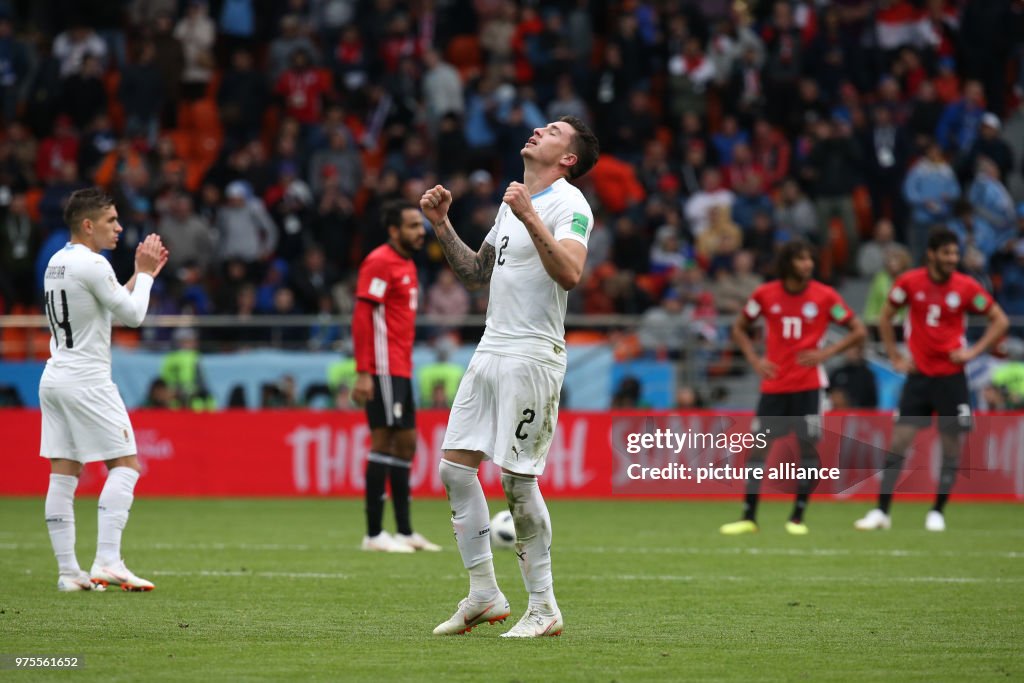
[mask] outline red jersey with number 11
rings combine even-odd
[[[963,372],[963,366],[952,362],[949,358],[951,352],[964,346],[965,316],[967,312],[985,314],[992,304],[992,298],[975,279],[955,271],[946,282],[936,282],[929,276],[927,268],[922,267],[906,272],[897,279],[889,294],[889,303],[896,308],[909,307],[906,338],[914,363],[919,372],[927,376],[946,376]]]
[[[796,293],[787,292],[780,279],[762,285],[755,290],[743,309],[745,317],[751,322],[763,316],[766,324],[766,359],[777,367],[775,378],[763,378],[760,391],[770,394],[800,392],[827,387],[827,378],[821,366],[802,366],[797,363],[798,352],[819,348],[830,323],[846,324],[854,314],[834,289],[813,279],[802,292]]]
[[[415,319],[418,302],[418,287],[417,272],[412,259],[403,257],[389,244],[384,244],[370,253],[360,267],[356,291],[357,302],[353,317],[353,340],[357,371],[380,376],[392,376],[410,378],[412,374],[412,350],[415,334]]]

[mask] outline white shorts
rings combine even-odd
[[[86,463],[137,454],[135,437],[125,405],[115,385],[110,382],[105,384],[80,386],[58,385],[41,385],[39,391],[42,420],[40,455],[46,458],[61,458]]]
[[[442,448],[446,450],[461,450],[480,451],[497,465],[513,472],[532,475],[542,474],[557,423],[558,407],[564,372],[547,366],[513,357],[476,352],[473,356],[456,394]]]

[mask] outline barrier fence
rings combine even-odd
[[[137,490],[141,496],[358,496],[364,491],[364,462],[370,443],[364,415],[357,411],[227,411],[216,413],[141,410],[131,413],[144,473]],[[545,497],[586,498],[657,496],[741,495],[744,485],[742,477],[732,476],[744,464],[746,448],[738,443],[753,438],[749,413],[622,413],[565,411],[560,415],[543,480]],[[892,414],[880,412],[828,414],[821,423],[821,472],[835,470],[821,480],[816,493],[836,499],[876,495],[892,424]],[[966,439],[954,495],[1024,501],[1024,413],[977,415],[975,428]],[[4,436],[0,495],[44,495],[49,464],[38,456],[40,417],[35,410],[0,410],[0,431]],[[414,496],[444,496],[437,471],[448,411],[426,410],[418,412],[419,443],[411,478]],[[897,493],[933,494],[941,464],[938,440],[931,429],[922,431],[906,463]],[[790,439],[778,439],[766,466],[763,491],[778,494],[793,489],[798,465]],[[86,466],[78,491],[86,495],[99,493],[104,476],[101,463]],[[501,496],[499,470],[489,463],[480,470],[487,495]],[[771,478],[771,466],[782,474]],[[666,438],[654,445],[659,433]]]

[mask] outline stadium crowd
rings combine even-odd
[[[565,114],[580,116],[596,129],[604,154],[582,186],[597,212],[585,278],[569,299],[573,312],[645,314],[642,347],[663,353],[679,340],[665,320],[691,323],[734,312],[769,272],[776,246],[794,236],[806,237],[821,249],[820,275],[833,283],[848,275],[870,278],[878,293],[923,252],[923,236],[935,222],[952,226],[963,239],[964,268],[994,292],[1010,316],[1024,316],[1024,204],[1014,206],[1011,177],[1024,171],[1001,133],[1024,95],[1024,3],[1020,0],[567,0],[539,3],[510,0],[129,0],[0,1],[0,292],[4,311],[38,311],[44,263],[68,238],[60,210],[71,190],[96,183],[114,195],[125,231],[111,259],[122,282],[131,275],[135,246],[149,233],[158,232],[173,259],[154,291],[152,313],[238,314],[349,314],[355,273],[363,256],[385,240],[380,208],[393,197],[414,200],[439,181],[455,194],[451,217],[467,244],[478,245],[489,229],[504,187],[521,172],[519,151],[533,128]],[[423,312],[452,315],[484,312],[487,292],[467,293],[448,272],[440,249],[431,241],[419,258]],[[340,332],[293,330],[293,343],[327,346]],[[260,326],[224,331],[219,341],[243,345]]]

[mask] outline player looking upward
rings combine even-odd
[[[556,427],[559,397],[566,366],[564,323],[568,291],[578,284],[584,267],[594,215],[582,193],[567,181],[588,173],[598,158],[598,140],[582,121],[574,117],[564,117],[534,131],[521,150],[524,167],[523,183],[513,182],[507,188],[493,226],[477,253],[463,243],[447,218],[452,194],[439,184],[425,193],[419,203],[432,224],[454,273],[470,289],[490,285],[485,331],[456,395],[443,445],[444,453],[439,469],[452,512],[452,521],[461,558],[470,575],[470,591],[451,618],[435,627],[434,634],[461,634],[481,623],[503,621],[510,615],[509,603],[496,584],[489,538],[489,513],[477,473],[482,461],[491,460],[502,469],[501,481],[516,529],[516,550],[529,601],[523,617],[504,637],[533,637],[559,635],[564,623],[554,595],[551,565],[552,526],[538,483]]]
[[[946,228],[936,228],[929,234],[925,256],[927,265],[906,272],[895,281],[880,314],[879,331],[893,368],[908,375],[902,390],[891,442],[886,458],[877,507],[855,522],[855,528],[862,530],[890,529],[890,507],[905,455],[919,429],[931,425],[933,413],[937,415],[942,455],[942,462],[936,498],[933,507],[926,515],[925,528],[930,531],[945,531],[944,509],[957,475],[961,447],[960,436],[972,428],[973,422],[964,365],[986,351],[1006,333],[1009,325],[1005,313],[976,280],[956,270],[961,257],[957,235]],[[984,314],[989,322],[981,338],[969,347],[964,339],[966,313]],[[908,360],[896,346],[893,319],[903,307],[909,308],[906,339],[911,356]]]
[[[40,455],[50,460],[51,472],[45,504],[46,522],[59,569],[57,588],[61,591],[79,591],[119,584],[124,590],[151,591],[155,585],[129,571],[121,556],[121,541],[140,472],[134,433],[123,401],[111,377],[111,317],[131,327],[140,326],[146,314],[152,282],[167,262],[168,253],[155,233],[150,235],[136,248],[134,276],[123,286],[119,284],[110,263],[98,252],[114,248],[122,229],[113,200],[96,187],[74,191],[63,212],[72,240],[49,259],[44,278],[45,309],[51,330],[50,356],[41,378],[39,392],[42,421]],[[75,552],[74,496],[83,464],[103,460],[109,471],[98,501],[98,532],[96,556],[89,575],[80,569]]]
[[[362,550],[387,552],[440,551],[440,547],[412,530],[410,515],[410,469],[416,449],[415,408],[411,379],[416,310],[418,305],[418,277],[412,256],[423,247],[425,236],[423,217],[418,207],[406,202],[393,202],[385,207],[382,218],[389,241],[370,253],[360,267],[357,283],[357,302],[353,317],[352,328],[357,374],[351,397],[358,404],[364,404],[371,433],[371,450],[366,461],[365,490],[367,533],[362,542]],[[382,529],[386,485],[389,479],[397,530],[394,537]]]
[[[774,440],[793,431],[797,440],[802,468],[820,467],[817,445],[821,430],[822,393],[827,381],[822,365],[827,359],[862,341],[867,330],[835,290],[813,279],[814,262],[812,245],[799,239],[783,244],[778,256],[777,279],[757,287],[731,327],[733,339],[762,380],[753,431],[765,435],[765,448],[756,447],[749,452],[747,466],[761,467]],[[742,520],[721,526],[721,534],[732,535],[757,532],[756,519],[760,481],[749,477]],[[802,535],[809,533],[803,518],[816,479],[798,480],[794,508],[785,528],[789,534]],[[759,318],[764,318],[766,331],[766,354],[761,358],[755,351],[749,328]],[[824,347],[824,338],[831,322],[847,327],[849,332],[835,343]]]

